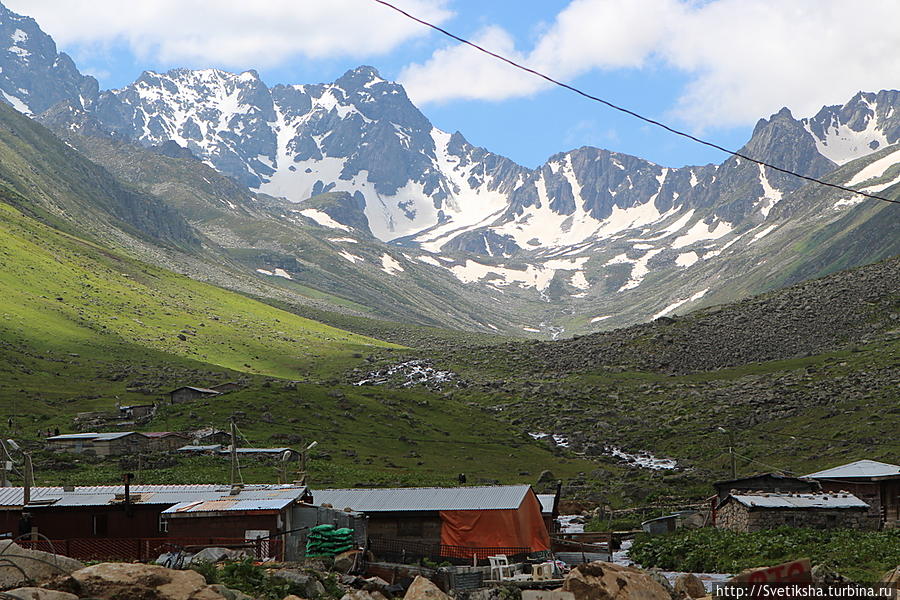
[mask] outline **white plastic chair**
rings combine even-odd
[[[506,555],[496,555],[494,556],[489,556],[488,558],[490,565],[490,579],[496,581],[503,581],[512,578],[511,568]]]

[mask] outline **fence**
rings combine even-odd
[[[382,538],[371,538],[369,542],[369,550],[380,559],[402,563],[427,559],[437,562],[449,562],[453,564],[472,564],[474,557],[483,562],[490,556],[505,555],[512,561],[525,560],[530,550],[526,547],[472,547]]]
[[[271,558],[283,560],[284,554],[283,540],[271,539],[208,538],[77,538],[61,540],[21,540],[16,543],[26,548],[50,552],[82,560],[107,560],[150,561],[156,559],[160,554],[180,550],[190,553],[209,547],[219,547],[244,550],[256,560]]]

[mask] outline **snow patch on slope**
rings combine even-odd
[[[679,300],[669,305],[662,310],[651,317],[651,320],[655,320],[672,312],[686,303],[698,300],[704,296],[709,291],[709,287],[698,292],[686,299]]]
[[[351,228],[338,222],[331,218],[327,213],[314,209],[305,209],[298,212],[300,214],[314,221],[318,224],[325,227],[338,229],[346,231],[351,231]]]

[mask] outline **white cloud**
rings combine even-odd
[[[527,95],[546,87],[546,82],[489,57],[467,45],[457,45],[436,50],[428,61],[420,65],[413,64],[406,67],[398,79],[405,84],[408,91],[414,93],[414,102],[421,103],[440,101],[444,99],[477,99],[500,100],[510,97],[509,90],[517,90],[513,95]],[[514,60],[524,60],[515,49],[512,37],[500,27],[489,27],[478,33],[472,41]]]
[[[362,57],[387,53],[406,40],[429,33],[426,29],[391,10],[367,0],[130,0],[6,0],[5,4],[13,11],[33,17],[61,45],[77,44],[98,45],[126,42],[140,58],[202,66],[215,65],[244,68],[273,66],[297,56],[320,58],[339,56]],[[399,7],[439,23],[448,18],[447,0],[399,0]]]
[[[514,51],[514,41],[504,30],[494,27],[482,32],[481,39],[489,47],[559,79],[570,80],[593,70],[670,67],[684,72],[689,80],[672,113],[697,129],[748,124],[787,105],[798,115],[811,115],[824,104],[847,101],[856,91],[896,87],[900,77],[900,61],[892,59],[900,53],[900,8],[895,0],[870,0],[859,7],[840,0],[712,0],[572,0],[529,51]],[[476,57],[473,50],[454,46],[438,50],[427,62],[408,66],[400,76],[414,102],[422,103],[465,98],[496,100],[530,95],[548,87],[543,82],[513,75],[514,70],[488,57]]]

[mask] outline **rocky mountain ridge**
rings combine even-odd
[[[372,67],[358,67],[331,83],[267,87],[253,70],[237,74],[214,69],[147,72],[123,89],[100,92],[67,72],[59,88],[66,96],[38,118],[59,134],[108,137],[188,160],[193,156],[247,187],[247,207],[263,198],[269,212],[280,213],[290,226],[311,227],[334,245],[332,259],[372,268],[390,289],[409,295],[421,279],[450,281],[461,290],[478,288],[485,309],[475,320],[479,328],[505,327],[492,307],[502,305],[504,314],[521,314],[518,332],[544,336],[624,325],[763,290],[785,282],[883,258],[900,251],[900,242],[889,236],[848,237],[822,234],[844,222],[846,232],[882,231],[900,218],[849,194],[804,185],[804,181],[733,156],[718,165],[669,168],[619,153],[588,146],[554,155],[541,168],[529,169],[467,142],[462,134],[441,132],[409,101],[401,85],[383,79]],[[891,151],[900,131],[894,108],[900,101],[898,91],[859,94],[844,106],[825,107],[813,118],[798,120],[786,109],[758,123],[742,152],[797,171],[887,194],[896,193],[900,155]],[[277,267],[300,282],[309,274],[295,259],[280,259]],[[33,31],[18,43],[22,52],[37,55],[36,40],[48,41]],[[241,231],[219,228],[206,234],[228,246]],[[36,108],[58,99],[33,88]],[[284,247],[279,241],[257,237],[256,248]],[[261,275],[276,268],[262,260],[252,267]],[[371,246],[372,259],[359,251],[361,244]],[[15,20],[7,10],[4,28]],[[63,54],[52,60],[67,65]]]

